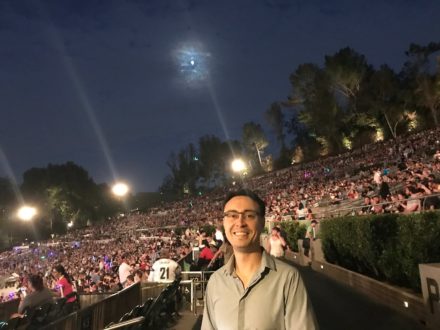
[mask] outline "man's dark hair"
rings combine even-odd
[[[264,220],[265,214],[265,204],[263,200],[254,192],[250,190],[246,189],[240,189],[240,190],[232,192],[229,193],[225,199],[223,203],[223,210],[225,206],[232,198],[240,196],[244,196],[248,197],[258,204],[259,208],[259,214]]]
[[[33,288],[37,291],[42,291],[44,287],[43,280],[39,275],[32,275],[29,277],[29,281]]]

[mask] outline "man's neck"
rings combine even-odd
[[[262,251],[260,247],[251,252],[246,252],[234,251],[235,265],[235,271],[237,275],[243,283],[244,288],[247,288],[252,278],[261,265],[262,255]]]

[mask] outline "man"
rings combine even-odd
[[[125,284],[128,275],[129,276],[131,274],[132,268],[128,265],[127,260],[127,255],[125,254],[123,254],[121,258],[121,263],[118,270],[119,272],[119,280],[123,287]]]
[[[317,222],[316,220],[312,220],[309,226],[307,227],[305,236],[303,240],[303,246],[302,244],[304,251],[304,255],[309,258],[309,254],[311,247],[311,241],[314,241],[316,238],[316,226]],[[310,265],[310,260],[309,263]]]
[[[29,279],[29,286],[28,284],[29,291],[27,295],[21,299],[18,309],[18,313],[12,314],[11,318],[19,317],[23,317],[24,311],[28,308],[34,308],[49,303],[54,303],[53,297],[51,291],[44,286],[42,277],[38,275],[31,275]]]
[[[224,242],[224,238],[222,230],[222,225],[220,224],[218,224],[216,228],[215,235],[215,239],[217,242],[220,241],[223,243]]]
[[[161,256],[160,260],[155,261],[151,269],[149,277],[149,282],[173,282],[175,279],[180,277],[181,273],[181,269],[179,265],[176,261],[169,259],[169,250],[162,249],[160,254]]]
[[[265,216],[265,203],[253,192],[246,189],[229,194],[224,203],[224,214],[223,223],[227,239],[233,247],[234,253],[226,265],[221,268],[212,275],[207,285],[202,329],[304,329],[311,330],[317,328],[312,307],[307,295],[303,282],[297,270],[293,267],[268,255],[260,245],[260,235],[264,228]]]

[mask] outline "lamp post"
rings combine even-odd
[[[113,185],[112,190],[113,195],[116,196],[120,204],[123,204],[124,199],[127,195],[130,189],[128,185],[126,183],[122,182],[118,182]],[[121,205],[123,209],[127,209],[127,207],[124,203],[124,205]]]
[[[36,208],[28,205],[23,205],[18,209],[16,214],[17,218],[18,218],[24,222],[31,222],[37,214],[38,213]]]

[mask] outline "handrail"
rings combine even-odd
[[[131,326],[141,324],[144,322],[145,318],[144,316],[140,316],[132,319],[115,324],[105,328],[103,329],[109,330],[122,329],[128,326]]]
[[[361,209],[367,206],[386,205],[395,204],[396,202],[397,201],[391,201],[389,202],[385,202],[379,203],[372,205],[363,205],[347,208],[338,209],[334,210],[331,210],[327,212],[321,212],[324,213],[337,213],[343,211],[353,211],[359,209]],[[436,194],[425,195],[420,197],[414,198],[408,198],[400,200],[397,202],[402,202],[409,201],[418,200],[423,201],[422,209],[419,211],[425,211],[424,209],[424,205],[427,198],[432,197],[440,197],[440,193],[436,193]],[[320,213],[315,213],[318,214],[322,214]]]
[[[339,208],[334,210],[330,210],[322,212],[313,213],[314,218],[324,220],[329,217],[328,214],[339,213],[351,213],[354,211],[364,208],[368,206],[372,207],[378,205],[388,205],[395,204],[396,201],[383,202],[372,205],[362,205],[349,207]],[[420,197],[414,198],[408,198],[400,200],[398,202],[403,202],[407,201],[420,200],[422,204],[421,210],[416,212],[422,212],[426,211],[425,206],[426,199],[430,197],[440,197],[440,193],[436,193],[434,194],[424,195]],[[266,222],[279,222],[272,220],[266,220]],[[360,201],[363,199],[359,198],[359,199],[353,201]],[[317,217],[317,215],[324,215],[321,217]]]

